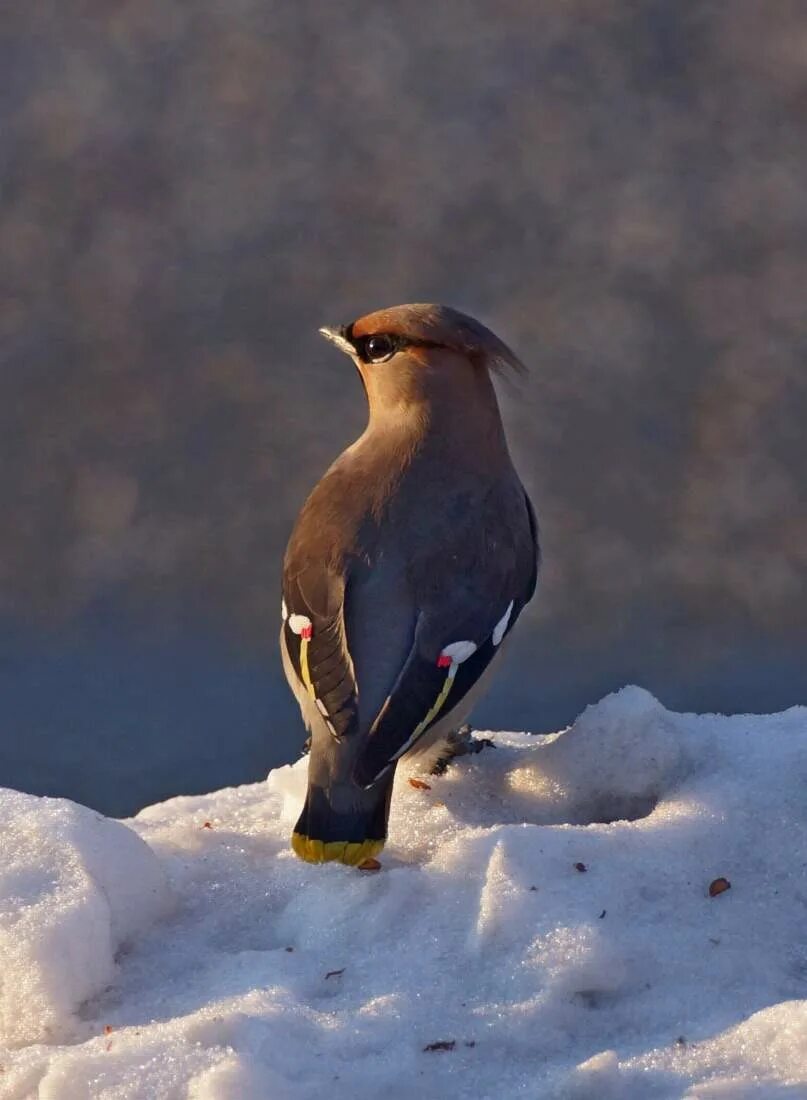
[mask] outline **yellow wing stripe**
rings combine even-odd
[[[434,719],[438,715],[444,704],[451,690],[456,673],[457,668],[457,664],[453,662],[448,669],[447,675],[442,688],[434,703],[426,715],[416,727],[407,743],[411,745]]]
[[[309,639],[302,636],[300,644],[300,664],[302,679],[305,686],[310,695],[315,698],[316,694],[314,686],[311,678],[308,660],[308,655]]]

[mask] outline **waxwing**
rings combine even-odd
[[[292,848],[303,860],[372,866],[385,843],[396,762],[455,730],[464,722],[499,651],[535,588],[539,559],[536,523],[532,507],[512,463],[490,374],[523,367],[504,343],[478,321],[446,306],[412,303],[374,312],[342,328],[322,328],[321,333],[352,358],[365,388],[370,414],[366,430],[331,466],[303,504],[284,558],[281,647],[286,677],[299,702],[310,737],[307,797],[292,837]]]

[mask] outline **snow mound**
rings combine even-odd
[[[169,893],[164,869],[145,843],[128,828],[74,803],[2,790],[0,798],[0,1041],[14,1045],[74,1036],[77,1011],[84,1001],[108,987],[115,977],[115,953],[167,910]]]
[[[642,689],[628,688],[591,707],[566,731],[547,737],[495,733],[495,747],[454,763],[445,775],[415,788],[400,774],[383,871],[372,876],[338,866],[308,866],[294,859],[287,843],[305,788],[306,761],[273,772],[266,783],[147,808],[129,824],[150,845],[182,903],[176,915],[133,941],[106,993],[84,1007],[84,1034],[70,1045],[44,1045],[38,1007],[20,1020],[15,1038],[33,1045],[0,1055],[2,1100],[315,1100],[546,1098],[550,1100],[777,1100],[807,1098],[807,798],[807,709],[770,716],[702,716],[671,714]],[[63,874],[35,844],[18,862],[20,877]],[[85,928],[74,923],[53,966],[86,943]],[[56,896],[46,881],[37,922],[48,928]],[[18,908],[4,879],[6,907]]]

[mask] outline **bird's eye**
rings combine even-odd
[[[367,338],[364,349],[366,361],[377,363],[388,360],[394,353],[396,349],[396,344],[392,337],[383,334],[381,335],[374,335]]]

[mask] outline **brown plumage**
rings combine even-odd
[[[338,330],[320,330],[352,358],[363,380],[370,411],[366,432],[333,463],[304,505],[291,536],[284,563],[284,622],[281,639],[285,670],[311,734],[308,796],[291,843],[302,858],[357,863],[379,852],[384,843],[395,767],[400,756],[450,732],[464,721],[502,640],[533,593],[539,560],[533,511],[510,460],[490,372],[523,368],[511,351],[481,323],[443,305],[409,305],[378,311]]]

